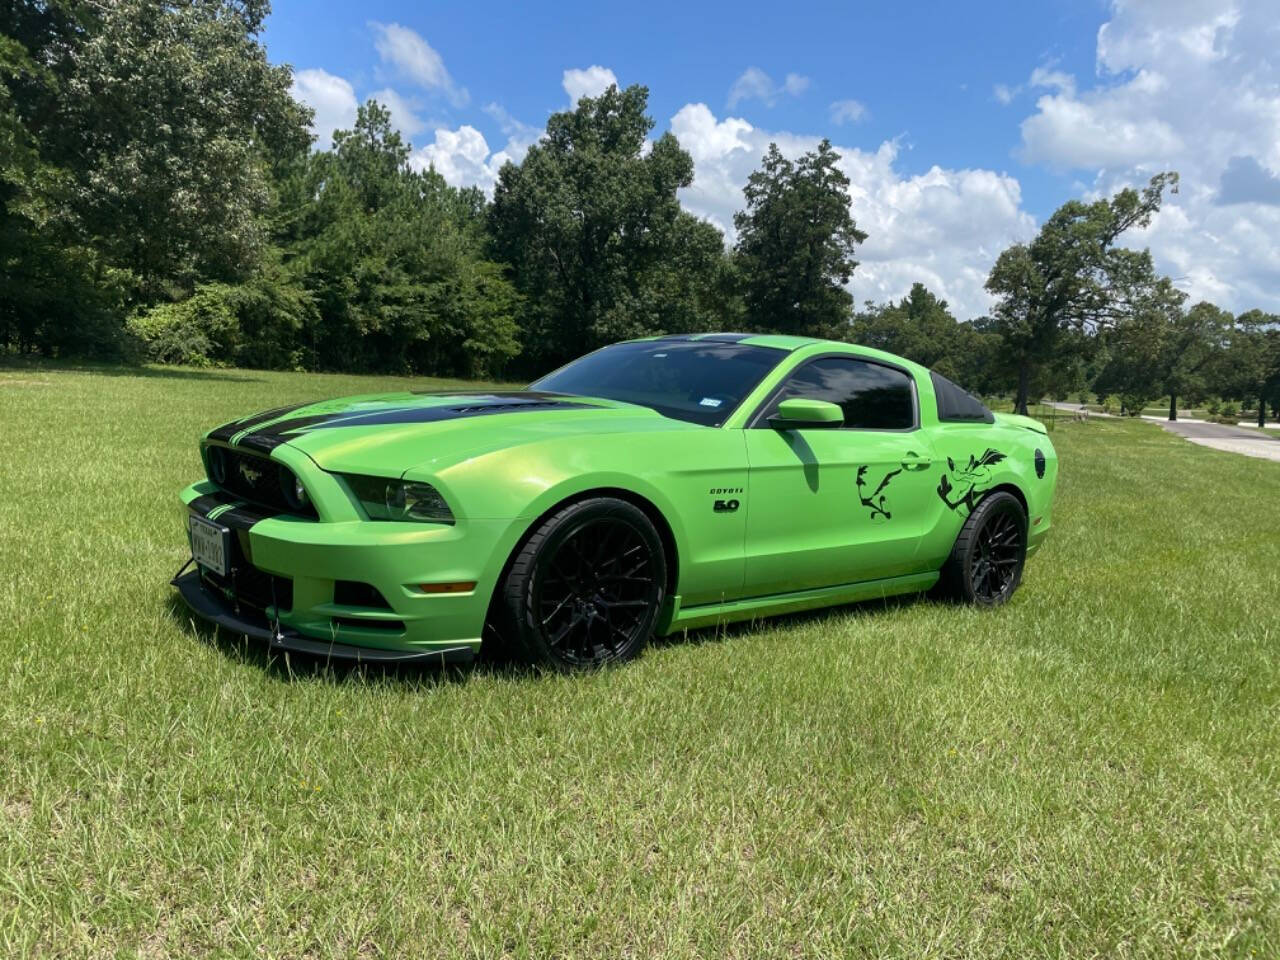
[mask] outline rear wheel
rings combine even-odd
[[[944,592],[958,599],[981,606],[995,606],[1006,602],[1019,585],[1026,555],[1027,531],[1026,513],[1017,498],[1005,491],[997,491],[984,498],[966,519],[947,562],[943,567],[941,585]]]
[[[542,522],[516,555],[501,589],[506,623],[513,651],[530,663],[561,671],[596,667],[637,657],[652,635],[665,594],[666,562],[659,534],[641,509],[622,500],[601,497],[570,504]]]

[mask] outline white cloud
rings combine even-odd
[[[392,67],[399,75],[425,89],[443,94],[456,107],[466,106],[470,97],[466,90],[455,85],[438,52],[416,31],[396,23],[369,22],[374,33],[376,49],[383,63]]]
[[[390,87],[370,93],[367,98],[375,100],[390,111],[392,125],[406,138],[411,138],[426,128],[425,122],[416,114],[419,106],[416,100],[407,99]]]
[[[865,106],[859,101],[852,99],[846,99],[834,102],[829,106],[830,115],[832,122],[838,125],[842,125],[846,123],[856,123],[865,118],[867,112]]]
[[[1009,105],[1021,91],[1021,87],[1017,86],[1011,86],[1004,84],[996,84],[993,88],[993,95],[997,101],[1003,105]]]
[[[1060,93],[1070,96],[1075,94],[1075,78],[1069,74],[1052,68],[1052,66],[1043,65],[1034,69],[1029,80],[1029,86],[1034,87],[1043,87],[1056,89]]]
[[[736,79],[729,92],[728,105],[731,109],[746,100],[758,100],[770,107],[776,104],[783,95],[798,96],[806,90],[810,83],[809,78],[795,73],[788,73],[781,84],[776,84],[770,76],[759,68],[751,66]]]
[[[851,209],[859,227],[870,235],[860,250],[851,288],[857,300],[903,297],[913,282],[921,281],[949,302],[960,318],[985,313],[991,301],[982,288],[993,260],[1008,244],[1029,238],[1035,231],[1034,219],[1022,208],[1018,180],[989,170],[951,170],[935,166],[918,176],[903,176],[894,167],[900,150],[896,141],[886,141],[874,152],[836,145],[842,171],[850,178]],[[817,147],[820,137],[761,130],[742,118],[717,119],[705,104],[687,104],[671,120],[671,129],[695,160],[695,182],[680,194],[684,207],[718,225],[732,239],[732,215],[743,206],[742,186],[759,164],[770,142],[777,142],[784,155],[794,158]]]
[[[1111,18],[1097,33],[1097,80],[1085,90],[1074,79],[1044,67],[1031,79],[1051,88],[1022,123],[1021,157],[1052,169],[1084,171],[1092,175],[1091,193],[1102,196],[1124,185],[1139,184],[1160,169],[1177,169],[1183,178],[1179,196],[1169,198],[1149,229],[1128,238],[1133,245],[1149,244],[1160,269],[1170,274],[1193,298],[1210,297],[1229,309],[1280,308],[1280,209],[1272,203],[1272,177],[1280,168],[1280,59],[1273,53],[1280,45],[1280,23],[1273,0],[1113,0]]]
[[[500,129],[508,138],[506,145],[502,152],[515,163],[520,163],[531,145],[542,137],[544,130],[516,119],[503,107],[495,103],[489,103],[482,109],[498,124]]]
[[[292,97],[314,109],[315,115],[311,130],[317,135],[316,148],[326,149],[331,145],[332,133],[337,129],[350,129],[354,123],[357,111],[357,100],[351,84],[343,78],[317,68],[295,71],[291,91]]]
[[[596,98],[611,86],[619,84],[613,70],[599,65],[593,65],[583,69],[568,69],[563,72],[562,83],[564,89],[570,98],[570,108],[575,107],[583,97]]]
[[[437,128],[434,133],[434,141],[413,152],[408,160],[413,169],[424,170],[432,166],[450,185],[461,187],[477,186],[491,196],[501,167],[508,161],[519,163],[529,145],[513,146],[513,141],[509,139],[507,147],[491,154],[487,141],[481,132],[472,126],[464,124],[455,130]]]
[[[1083,168],[1112,168],[1146,163],[1159,165],[1170,164],[1183,149],[1184,143],[1169,123],[1148,113],[1150,98],[1128,89],[1120,98],[1088,96],[1082,99],[1068,91],[1043,96],[1037,100],[1038,113],[1024,120],[1022,125],[1023,159],[1061,171]],[[1125,86],[1134,87],[1138,77]]]

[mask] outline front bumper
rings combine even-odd
[[[194,577],[174,582],[188,605],[202,618],[284,649],[362,660],[459,661],[479,653],[490,598],[517,527],[510,521],[459,521],[455,526],[367,521],[322,521],[269,513],[231,497],[203,481],[182,491],[187,514],[202,517],[231,530],[230,576],[220,577],[198,567]],[[429,593],[421,584],[475,582],[474,590],[462,593]],[[343,597],[343,587],[359,587],[369,599]]]
[[[442,665],[469,663],[475,658],[475,650],[469,645],[412,650],[370,648],[335,642],[327,642],[306,637],[294,630],[249,613],[235,611],[227,601],[205,586],[200,573],[197,569],[171,581],[191,611],[205,621],[239,635],[266,642],[270,649],[305,654],[327,659],[372,663],[433,663]]]

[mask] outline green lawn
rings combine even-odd
[[[1141,422],[1059,420],[1053,435],[1062,463],[1055,531],[1010,606],[990,614],[923,601],[872,605],[696,635],[664,644],[625,668],[570,679],[480,670],[333,673],[280,661],[189,626],[166,584],[185,558],[176,491],[198,473],[195,440],[203,428],[237,414],[302,398],[402,385],[406,380],[186,370],[93,371],[0,367],[0,744],[0,956],[491,957],[1276,957],[1280,951],[1280,464],[1203,449]]]

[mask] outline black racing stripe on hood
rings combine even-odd
[[[568,395],[553,392],[523,389],[510,390],[420,390],[412,391],[412,395],[419,396],[456,397],[464,398],[475,397],[494,398],[502,401],[531,399],[540,400],[562,398]]]
[[[287,438],[277,434],[253,434],[242,438],[236,446],[269,455],[276,447],[286,442]]]
[[[331,413],[305,416],[263,426],[242,437],[237,446],[255,450],[267,454],[288,440],[287,433],[317,426],[342,415]]]
[[[324,429],[357,426],[438,422],[485,415],[556,409],[586,409],[593,405],[556,399],[552,400],[511,401],[494,403],[481,403],[433,407],[408,407],[337,417],[326,422],[313,425],[308,429]],[[290,424],[284,423],[281,427],[291,430]]]
[[[275,408],[227,423],[213,430],[209,435],[210,439],[223,442],[229,442],[232,436],[244,430],[259,424],[272,420],[309,405],[309,402]]]
[[[504,394],[477,392],[470,394],[447,392],[443,396],[474,397],[474,402],[427,407],[415,405],[395,407],[364,412],[350,411],[306,416],[267,424],[250,432],[239,440],[238,446],[269,454],[276,447],[287,442],[293,435],[310,430],[358,426],[439,422],[484,415],[558,409],[591,409],[595,405],[563,399],[556,394],[521,391]]]

